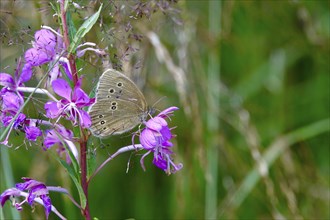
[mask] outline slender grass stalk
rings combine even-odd
[[[217,200],[218,166],[218,152],[219,148],[218,133],[220,125],[219,124],[220,102],[219,104],[220,96],[220,54],[218,46],[216,49],[210,52],[209,57],[208,69],[207,78],[207,86],[208,90],[207,99],[208,107],[207,122],[207,130],[208,130],[206,139],[207,147],[207,157],[206,180],[205,205],[205,219],[215,219],[217,215]],[[219,39],[221,28],[221,1],[209,1],[209,27],[211,35],[214,39]]]
[[[1,192],[5,189],[10,188],[14,186],[14,180],[12,167],[10,161],[8,150],[8,148],[2,145],[0,145],[0,149],[1,167],[1,173],[2,171],[1,177],[4,177],[3,179],[1,178],[1,183],[2,187],[1,188]],[[19,213],[16,209],[10,208],[9,207],[8,212],[11,214],[6,214],[9,216],[10,215],[12,219],[17,219],[17,220],[21,219]],[[3,210],[1,207],[1,210],[0,219],[4,219],[4,217],[2,211]],[[4,130],[2,129],[4,128],[0,128],[0,131]]]

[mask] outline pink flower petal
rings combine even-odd
[[[91,126],[91,119],[88,113],[82,110],[79,110],[80,116],[81,114],[80,123],[83,128],[87,128]]]
[[[158,114],[158,116],[164,118],[168,116],[169,115],[170,115],[175,111],[179,109],[179,108],[175,106],[171,106],[173,107],[170,107],[164,110]]]
[[[53,55],[55,51],[56,41],[56,36],[50,31],[45,29],[41,29],[35,33],[35,47],[37,47],[45,49],[48,52],[49,56],[51,52]]]
[[[46,116],[49,118],[54,118],[58,117],[60,113],[59,110],[58,105],[57,107],[57,102],[51,101],[50,101],[46,103],[44,107],[46,112]]]
[[[160,117],[156,116],[157,117],[152,118],[145,123],[147,128],[151,129],[155,131],[159,131],[163,128],[161,127],[167,126],[167,124],[166,120]]]
[[[15,93],[11,92],[7,92],[3,95],[2,96],[2,101],[3,103],[2,110],[17,111],[23,103],[24,102],[22,98]]]
[[[141,133],[139,138],[140,140],[141,145],[147,150],[150,150],[154,148],[158,145],[158,141],[155,137],[155,132],[149,129],[144,129]]]
[[[90,99],[88,95],[79,87],[75,87],[72,99],[73,103],[74,101],[79,109],[79,107],[84,107],[88,105],[90,103]]]
[[[17,83],[18,85],[22,83],[26,82],[31,79],[32,75],[32,67],[30,63],[27,63],[23,66],[21,74],[19,78],[19,81]]]
[[[35,48],[31,48],[26,51],[24,56],[25,58],[26,63],[30,64],[32,66],[38,66],[43,64],[52,60],[52,57],[48,55],[43,51],[39,49]]]
[[[15,83],[13,78],[10,74],[4,73],[0,73],[0,85],[7,87],[11,87],[10,88],[15,86]]]
[[[63,79],[57,79],[52,82],[52,86],[55,93],[64,98],[70,101],[71,101],[71,94],[72,90],[68,82]]]

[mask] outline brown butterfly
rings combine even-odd
[[[145,121],[150,113],[155,111],[153,108],[149,108],[144,96],[133,81],[132,81],[126,76],[118,71],[112,69],[108,69],[101,76],[98,83],[96,93],[96,101],[89,109],[89,115],[91,116],[92,124],[90,128],[91,132],[96,136],[103,138],[108,136],[121,134],[130,130]]]

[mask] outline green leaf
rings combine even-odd
[[[68,7],[68,6],[71,1],[68,0],[64,2],[64,10],[67,11]]]
[[[96,96],[96,89],[97,85],[95,85],[89,94],[90,99],[91,98]]]
[[[75,51],[81,40],[90,30],[96,22],[100,14],[101,9],[103,4],[102,3],[98,11],[93,15],[86,20],[80,27],[75,35],[73,40],[71,44],[70,43],[69,53],[71,53],[74,51]]]
[[[93,98],[96,97],[96,89],[97,85],[95,85],[89,94],[89,98]],[[83,110],[88,111],[89,107],[90,108],[88,105],[87,107],[83,107]]]
[[[97,139],[92,136],[90,136],[89,140],[88,138],[87,148],[88,146],[87,157],[87,174],[88,178],[94,171],[96,166],[96,154],[95,150],[96,148],[94,144],[94,143],[96,140]]]
[[[80,167],[77,160],[76,159],[72,152],[67,145],[67,144],[56,131],[55,131],[57,135],[60,139],[62,144],[65,148],[68,153],[71,160],[72,166],[66,163],[67,162],[59,158],[58,159],[61,164],[68,172],[76,187],[78,191],[82,208],[85,208],[86,204],[86,198],[81,185],[80,180],[80,174],[79,176],[80,171]]]
[[[75,137],[79,137],[80,135],[80,127],[76,126],[77,127],[73,127],[72,130]]]
[[[54,5],[54,4],[51,3],[53,2],[49,2],[49,3],[54,11],[55,12],[58,14],[60,14],[60,5],[58,4]]]
[[[75,36],[77,32],[77,31],[73,22],[73,20],[70,12],[69,10],[66,14],[66,17],[68,26],[69,36],[70,42],[73,42]]]
[[[59,158],[58,159],[61,164],[68,172],[71,178],[76,186],[80,198],[80,202],[83,209],[86,207],[86,203],[87,203],[86,197],[84,193],[78,177],[77,177],[75,172],[74,169],[63,160]]]

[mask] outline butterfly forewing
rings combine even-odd
[[[103,100],[109,98],[109,97],[115,99],[126,100],[131,101],[135,103],[140,107],[144,109],[148,108],[147,107],[147,104],[145,99],[143,95],[136,85],[127,77],[121,73],[117,71],[113,70],[108,70],[101,76],[100,81],[98,87],[98,93],[97,97]]]

